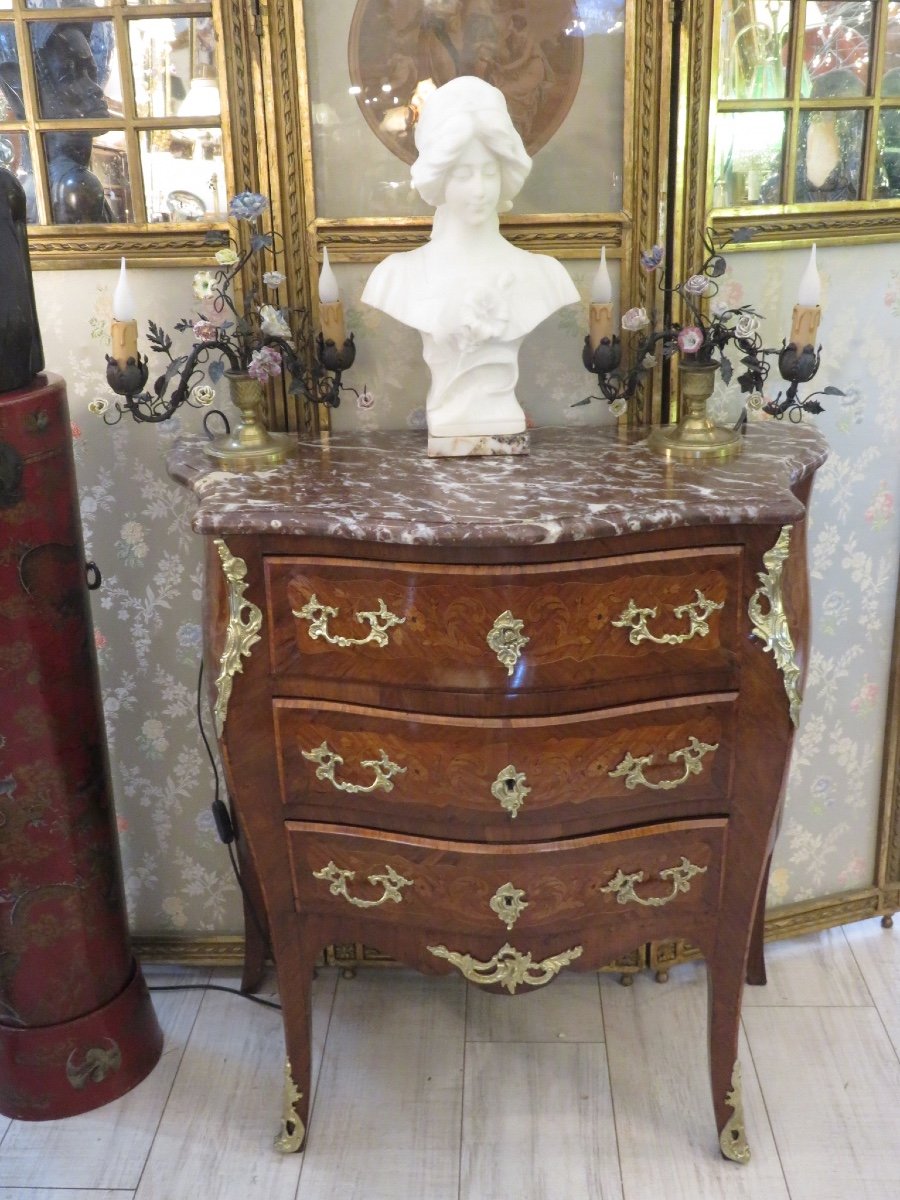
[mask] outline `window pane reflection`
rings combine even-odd
[[[884,60],[883,64],[884,74],[884,87],[887,83],[887,76],[900,69],[900,2],[893,0],[888,5],[888,10]],[[895,91],[890,94],[897,94]]]
[[[714,170],[714,207],[719,208],[761,203],[774,204],[782,201],[782,172],[785,114],[780,112],[718,114],[715,130]]]
[[[725,99],[776,99],[785,97],[787,48],[792,4],[788,0],[723,0],[720,38],[719,96]]]
[[[216,77],[214,33],[211,17],[197,19],[179,18],[134,21],[128,25],[135,87],[136,110],[139,117],[216,116],[220,113],[220,100]]]
[[[882,110],[879,125],[877,145],[876,198],[887,198],[900,197],[900,108]]]
[[[4,132],[0,134],[0,164],[14,174],[25,189],[27,209],[27,219],[29,223],[37,223],[37,207],[35,201],[35,189],[30,147],[26,133]]]
[[[25,120],[24,106],[22,102],[18,53],[14,23],[10,21],[0,21],[0,121]]]
[[[25,0],[24,7],[31,10],[52,9],[64,7],[78,8],[85,7],[107,7],[111,0]],[[0,7],[4,6],[0,0]]]
[[[795,183],[795,199],[797,203],[816,203],[859,199],[859,192],[864,124],[864,112],[858,109],[842,110],[822,110],[801,113]]]
[[[52,222],[59,224],[89,224],[132,221],[133,216],[124,133],[117,131],[96,135],[81,131],[44,134],[43,141],[50,193]]]
[[[802,95],[816,97],[865,94],[870,74],[872,30],[872,3],[867,0],[821,0],[807,5],[804,45],[804,80]]]
[[[148,220],[152,222],[222,220],[227,204],[221,130],[210,128],[142,131],[140,137],[141,155]]]
[[[115,58],[114,31],[111,21],[61,22],[46,21],[30,25],[31,44],[37,82],[40,116],[47,119],[102,118],[110,113],[121,115],[121,92]]]

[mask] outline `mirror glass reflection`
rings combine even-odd
[[[228,204],[221,131],[215,128],[143,130],[140,134],[140,147],[148,222],[154,223],[222,220]]]
[[[129,32],[137,116],[141,117],[216,116],[220,113],[220,100],[216,73],[214,33],[211,17],[191,18],[139,19],[129,23]]]
[[[723,99],[776,99],[785,97],[787,78],[787,49],[790,30],[791,0],[723,0],[720,31],[719,96]]]
[[[713,202],[715,207],[737,207],[750,204],[776,204],[782,202],[782,167],[784,154],[785,114],[780,111],[756,111],[744,113],[720,113],[717,117],[715,131]]]

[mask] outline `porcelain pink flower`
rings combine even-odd
[[[247,369],[249,376],[264,383],[268,378],[280,375],[282,371],[282,364],[280,352],[274,347],[267,346],[253,352],[250,363]]]
[[[680,330],[677,336],[677,340],[679,348],[683,353],[690,354],[696,353],[704,343],[704,335],[702,329],[696,326],[686,326]]]

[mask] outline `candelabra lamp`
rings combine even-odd
[[[273,255],[278,234],[263,230],[261,220],[270,205],[265,195],[247,192],[232,198],[228,210],[243,231],[215,253],[218,270],[196,272],[192,285],[197,311],[174,324],[177,332],[191,334],[192,348],[185,354],[174,354],[172,337],[151,320],[148,329],[149,348],[169,361],[148,392],[149,360],[138,351],[135,306],[123,260],[113,301],[112,352],[106,356],[106,381],[118,400],[96,399],[88,407],[108,424],[116,424],[127,414],[140,423],[160,423],[168,420],[184,405],[207,409],[216,399],[215,384],[224,377],[240,419],[234,426],[220,410],[210,410],[203,422],[209,438],[206,454],[223,469],[243,472],[272,467],[284,461],[296,447],[293,435],[269,432],[262,415],[266,383],[283,374],[288,381],[288,392],[318,410],[338,408],[343,391],[356,392],[343,383],[342,377],[355,361],[356,347],[352,332],[347,336],[337,282],[325,251],[320,286],[321,330],[314,335],[309,310],[279,307],[276,300],[287,279],[279,270],[264,270],[267,255]],[[232,285],[255,257],[257,272],[272,302],[264,303],[257,284],[246,285],[239,300],[232,293]],[[213,434],[211,419],[214,412],[221,421],[225,432]]]
[[[265,373],[244,369],[228,344],[217,340],[195,342],[189,354],[180,360],[171,357],[171,339],[151,322],[149,340],[153,349],[170,357],[170,367],[156,381],[152,391],[145,390],[149,375],[149,359],[135,350],[126,358],[106,355],[106,381],[112,392],[122,398],[111,405],[94,400],[89,407],[112,426],[129,414],[137,423],[160,423],[168,420],[183,406],[209,409],[203,425],[211,435],[205,452],[224,469],[241,472],[267,468],[287,460],[295,445],[293,435],[269,432],[262,415],[265,399]],[[303,360],[292,345],[283,338],[269,337],[265,345],[281,356],[289,379],[288,392],[308,403],[333,408],[339,407],[343,391],[356,392],[343,383],[342,375],[355,361],[356,347],[352,332],[339,346],[319,333],[314,341],[314,352],[306,352]],[[216,382],[224,377],[230,400],[241,416],[234,426],[220,410],[210,408],[216,395],[213,383],[203,383],[204,378]],[[212,415],[222,418],[225,432],[211,436]],[[173,378],[178,382],[169,395],[166,389]]]
[[[626,357],[619,336],[612,332],[611,286],[603,253],[593,287],[590,311],[590,333],[586,336],[582,356],[584,367],[596,377],[600,396],[589,396],[578,404],[604,398],[615,416],[624,415],[641,390],[645,376],[663,359],[675,359],[681,412],[677,423],[653,429],[646,442],[648,449],[674,460],[725,458],[741,453],[745,411],[733,427],[718,425],[708,415],[707,406],[718,376],[727,384],[733,380],[747,398],[746,404],[779,419],[801,420],[804,413],[817,414],[825,411],[817,396],[844,394],[833,385],[801,398],[799,387],[816,377],[822,350],[814,345],[821,313],[814,246],[800,288],[789,339],[783,342],[780,350],[765,347],[759,333],[759,315],[750,305],[730,306],[714,299],[719,291],[717,280],[726,272],[725,260],[711,238],[707,240],[708,255],[699,272],[673,288],[660,287],[679,296],[689,317],[687,323],[668,322],[661,326],[642,308],[632,308],[622,316],[621,326],[630,343]],[[767,402],[762,395],[773,357],[788,388]],[[646,271],[659,271],[663,261],[662,247],[656,246],[640,255]],[[747,241],[753,230],[742,230],[732,240]]]
[[[84,559],[65,386],[59,376],[39,374],[27,386],[0,394],[0,610],[4,615],[0,630],[0,1113],[17,1120],[47,1120],[75,1115],[119,1098],[147,1075],[161,1056],[162,1037],[142,974],[130,946],[88,594],[99,582],[97,570]]]

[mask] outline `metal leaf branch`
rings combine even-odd
[[[173,340],[157,323],[148,322],[148,342],[151,350],[169,359],[150,391],[144,390],[150,374],[147,356],[138,354],[123,366],[107,354],[107,383],[122,400],[95,400],[89,407],[108,424],[117,424],[127,412],[138,423],[159,423],[170,419],[182,405],[205,409],[215,400],[215,386],[225,371],[246,372],[262,382],[286,373],[289,395],[303,397],[307,403],[338,407],[343,392],[358,393],[342,382],[342,374],[355,359],[355,344],[352,333],[340,347],[314,334],[308,310],[277,307],[278,292],[287,280],[277,269],[263,272],[262,281],[277,303],[263,303],[256,283],[244,289],[240,310],[233,297],[233,284],[255,256],[270,254],[274,257],[279,233],[261,230],[260,219],[269,206],[268,198],[257,193],[243,193],[233,198],[228,209],[232,217],[250,226],[241,251],[239,239],[229,236],[229,244],[214,253],[219,269],[195,273],[193,287],[198,304],[196,313],[175,323],[175,331],[193,334],[193,345],[186,354],[173,355]]]
[[[815,396],[844,394],[838,388],[830,386],[801,400],[798,386],[812,379],[818,370],[821,348],[799,347],[783,342],[781,348],[765,347],[759,332],[760,314],[750,305],[729,306],[716,300],[727,265],[722,251],[726,245],[746,242],[753,236],[752,228],[740,228],[717,244],[710,229],[703,240],[708,255],[698,271],[686,280],[667,289],[662,276],[664,250],[658,245],[641,253],[641,266],[649,273],[659,273],[658,290],[666,297],[679,297],[689,317],[684,323],[671,321],[658,326],[656,310],[649,314],[641,306],[628,310],[621,318],[622,331],[636,335],[627,364],[623,365],[623,345],[618,335],[602,339],[595,348],[586,335],[582,357],[585,368],[596,376],[601,395],[590,395],[572,406],[581,406],[604,398],[615,415],[623,414],[643,387],[646,378],[660,360],[680,354],[682,363],[717,367],[726,385],[734,379],[750,405],[778,418],[802,419],[803,413],[821,413],[824,409]],[[766,403],[762,398],[772,358],[776,358],[781,376],[789,385],[785,393]]]

